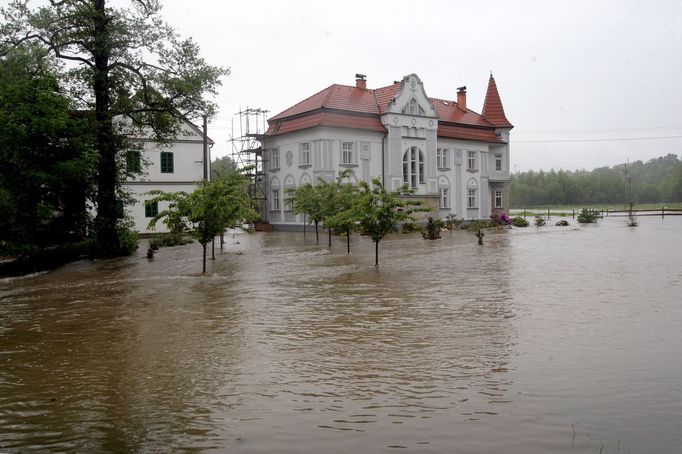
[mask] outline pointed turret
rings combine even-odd
[[[482,117],[496,127],[505,127],[512,128],[513,126],[507,119],[504,110],[498,91],[495,81],[491,72],[487,91],[482,111]]]

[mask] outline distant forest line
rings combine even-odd
[[[682,202],[682,162],[674,153],[662,157],[654,158],[646,162],[639,161],[591,170],[566,171],[560,170],[519,172],[513,175],[510,190],[510,205],[514,208],[540,207],[550,205],[566,205],[625,204],[631,201],[635,204]]]

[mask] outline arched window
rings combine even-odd
[[[425,111],[413,97],[403,108],[402,111],[403,114],[422,116],[425,116]]]
[[[403,158],[403,182],[413,189],[417,189],[419,184],[424,184],[425,180],[424,171],[424,156],[421,150],[417,146],[412,146],[405,151]]]

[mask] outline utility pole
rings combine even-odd
[[[203,122],[203,158],[204,168],[203,177],[204,181],[208,181],[209,177],[209,164],[208,147],[207,124],[207,114],[202,114]]]

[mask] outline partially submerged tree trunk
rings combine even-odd
[[[109,24],[105,11],[105,0],[96,0],[95,5],[96,13],[94,39],[94,84],[96,127],[96,145],[99,156],[97,178],[98,185],[97,200],[97,215],[95,219],[95,230],[97,246],[97,256],[109,257],[118,255],[120,247],[117,229],[116,189],[117,185],[116,146],[116,137],[113,128],[110,106],[109,60],[110,56],[109,43],[110,37]]]
[[[378,266],[379,264],[379,240],[375,241],[375,266]]]
[[[203,251],[203,263],[202,274],[205,274],[206,272],[206,263],[207,247],[207,243],[202,243]]]
[[[328,245],[331,249],[332,243],[332,229],[330,228],[328,228]]]
[[[215,237],[214,237],[211,242],[212,242],[212,255],[211,259],[214,260],[215,260]]]
[[[346,229],[347,239],[347,254],[350,254],[350,233],[351,233],[349,228]]]
[[[319,229],[318,227],[319,221],[315,220],[315,228],[316,240],[316,244],[319,244]]]

